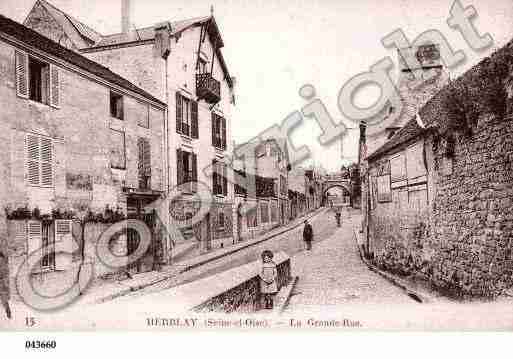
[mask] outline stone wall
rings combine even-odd
[[[405,207],[400,204],[411,202],[411,192],[400,189],[392,190],[392,201],[388,203],[370,203],[369,235],[374,262],[382,268],[400,275],[412,275],[431,284],[444,294],[451,296],[495,297],[513,284],[513,261],[511,256],[513,231],[513,217],[511,210],[513,203],[513,119],[509,114],[502,117],[489,113],[481,113],[471,133],[452,132],[454,147],[447,143],[451,141],[435,132],[424,137],[427,168],[427,186],[426,200],[419,208],[413,209],[409,204]],[[371,163],[369,170],[371,177],[379,163],[387,160],[402,149],[396,150]],[[370,192],[374,189],[371,183]]]
[[[511,255],[513,231],[513,167],[513,120],[511,116],[502,118],[489,114],[483,114],[479,117],[477,125],[470,136],[458,133],[455,141],[454,156],[447,158],[441,145],[436,152],[435,165],[441,174],[436,184],[437,189],[433,205],[433,218],[431,227],[433,248],[436,253],[433,263],[432,281],[438,286],[479,296],[491,296],[499,294],[503,289],[512,285],[513,264]]]
[[[259,267],[262,261],[258,261],[250,264],[253,270],[246,274],[241,275],[243,276],[235,286],[226,286],[222,292],[211,297],[207,300],[193,308],[194,311],[203,312],[222,312],[226,313],[237,312],[252,312],[257,311],[260,307],[260,301],[261,297],[260,288]],[[282,252],[276,258],[278,273],[278,287],[279,289],[288,284],[291,279],[291,259]],[[210,278],[210,280],[217,280],[216,276]],[[243,266],[240,270],[244,271],[247,269]]]

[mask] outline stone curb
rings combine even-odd
[[[298,276],[294,276],[294,277],[289,285],[286,290],[285,299],[276,310],[277,314],[281,315],[287,307],[289,303],[292,293],[299,279],[299,277]]]
[[[358,244],[357,236],[355,227],[353,229],[353,236],[355,240],[359,255],[363,263],[372,271],[378,274],[383,277],[394,285],[405,291],[408,296],[414,300],[420,303],[426,303],[430,301],[426,296],[419,293],[415,290],[409,287],[400,280],[393,275],[389,273],[383,271],[378,268],[365,258],[362,252],[362,250]]]
[[[276,237],[297,228],[304,223],[301,221],[292,227],[288,227],[279,232],[269,235],[259,240],[253,242],[247,243],[247,245],[242,246],[229,251],[225,252],[213,257],[206,259],[203,261],[187,266],[179,272],[179,274],[183,273],[199,266],[206,264],[210,262],[235,253],[250,247],[261,243]],[[323,206],[308,217],[305,216],[304,220],[310,219],[317,215],[321,213],[324,208]]]
[[[227,252],[221,253],[218,255],[188,266],[174,273],[156,280],[127,288],[113,294],[103,297],[94,301],[94,303],[103,303],[143,289],[159,283],[172,278],[179,274],[181,274],[195,268],[221,258],[235,253],[242,250],[269,240],[294,229],[300,226],[303,222],[299,221],[296,225],[287,228],[281,231],[265,237],[258,241],[247,243],[247,245],[236,248]],[[309,216],[303,219],[310,219],[319,214],[326,208],[321,207]]]

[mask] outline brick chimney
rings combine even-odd
[[[128,34],[132,31],[132,26],[133,4],[131,0],[122,0],[121,13],[121,29],[122,33]]]

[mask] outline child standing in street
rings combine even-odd
[[[273,309],[273,296],[278,292],[277,283],[277,279],[278,275],[277,271],[277,267],[273,259],[273,255],[272,251],[268,250],[264,250],[261,255],[262,259],[262,267],[260,276],[261,288],[261,293],[263,294],[265,303],[265,309]]]

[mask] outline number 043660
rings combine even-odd
[[[25,341],[25,348],[28,349],[55,349],[56,347],[56,341],[54,340],[43,341],[37,340],[29,340]]]

